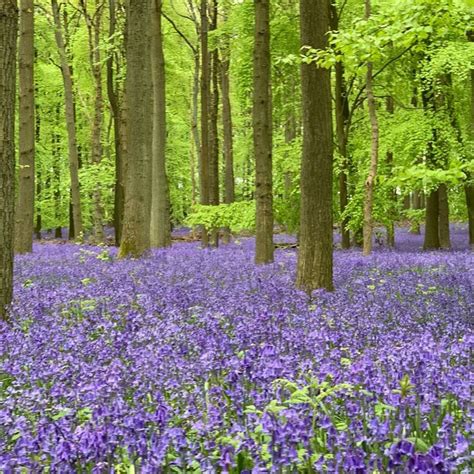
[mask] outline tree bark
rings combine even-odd
[[[20,253],[32,252],[32,244],[34,228],[35,163],[35,121],[34,114],[35,110],[34,83],[34,9],[33,0],[20,0],[20,28],[19,51],[19,162],[18,197],[16,209],[15,242],[15,252]]]
[[[116,56],[115,54],[110,54],[106,62],[107,72],[107,93],[113,118],[115,159],[115,173],[114,196],[114,217],[115,245],[120,246],[123,215],[125,189],[124,188],[124,163],[126,151],[125,148],[125,137],[126,131],[121,108],[119,101],[119,93],[118,88],[115,84],[114,67]],[[109,38],[114,38],[116,27],[116,4],[115,0],[109,0]]]
[[[422,195],[423,191],[418,190],[414,190],[413,193],[413,209],[418,210],[422,209],[423,208],[422,201]],[[419,235],[421,232],[420,224],[418,220],[416,218],[412,223],[410,229],[411,233]]]
[[[128,116],[127,127],[127,157],[124,214],[121,242],[119,252],[119,257],[140,257],[150,248],[150,216],[149,189],[151,174],[149,154],[151,147],[149,143],[151,136],[148,129],[151,116],[147,116],[149,109],[148,104],[152,103],[152,97],[147,74],[150,70],[149,64],[150,60],[144,52],[149,51],[150,38],[149,15],[149,0],[137,0],[129,3],[127,14],[127,43],[126,50],[127,60],[126,91],[126,107]]]
[[[191,151],[191,173],[192,195],[192,200],[193,206],[196,202],[197,188],[196,181],[196,161],[199,162],[201,154],[201,148],[198,123],[199,119],[199,89],[200,85],[199,81],[200,71],[200,62],[199,51],[197,48],[194,52],[193,88],[192,91],[192,114],[191,118],[192,136],[194,150]],[[197,160],[194,160],[196,156]],[[198,168],[200,169],[199,163]]]
[[[171,245],[171,232],[168,181],[166,173],[166,105],[165,60],[163,50],[161,13],[162,5],[162,0],[152,0],[151,22],[152,26],[152,35],[151,52],[153,87],[153,142],[152,165],[152,201],[150,231],[150,243],[152,247],[166,247]]]
[[[41,185],[41,170],[37,167],[35,167],[36,176],[35,205],[35,211],[36,215],[35,220],[35,226],[34,231],[36,239],[41,240],[41,233],[42,223],[40,199],[41,194],[42,190]],[[35,102],[35,131],[36,143],[38,143],[41,137],[41,121],[39,111],[39,107],[37,102]],[[36,94],[38,94],[38,90],[37,85],[35,89]]]
[[[92,165],[98,168],[102,160],[103,151],[102,140],[104,105],[102,81],[102,68],[100,42],[102,13],[103,5],[98,3],[92,16],[88,11],[85,0],[80,0],[82,10],[86,23],[88,33],[89,53],[89,59],[94,85],[94,114],[91,133],[91,161]],[[102,243],[104,240],[104,232],[103,228],[104,212],[102,204],[101,187],[99,180],[97,180],[93,193],[93,214],[94,236],[95,243]]]
[[[467,176],[467,182],[464,187],[466,202],[468,222],[469,242],[471,250],[474,250],[474,176],[471,174]],[[472,68],[470,72],[471,99],[470,102],[470,139],[473,144],[474,142],[474,68]],[[470,42],[474,42],[474,30],[470,30],[468,33],[468,39]],[[472,153],[469,159],[474,160],[474,153]],[[472,145],[470,150],[474,150],[474,145]]]
[[[377,174],[379,147],[379,132],[376,105],[373,89],[373,65],[370,60],[367,64],[366,87],[367,98],[369,115],[371,127],[371,147],[370,166],[368,175],[365,184],[363,227],[363,255],[369,255],[372,250],[372,239],[374,223],[373,222],[373,206],[375,187],[375,182]],[[371,5],[370,0],[365,0],[365,16],[368,20],[371,14]]]
[[[219,86],[218,73],[219,63],[218,48],[214,48],[210,57],[210,64],[211,68],[210,73],[211,91],[210,98],[209,121],[209,204],[214,205],[218,205],[220,200],[219,197],[219,147],[218,124],[219,98]],[[211,15],[210,32],[217,31],[218,4],[218,0],[211,0]],[[214,228],[209,238],[212,246],[217,247],[219,238],[219,230]]]
[[[313,64],[301,64],[303,119],[303,152],[301,166],[301,198],[299,248],[296,283],[299,288],[309,292],[318,288],[333,290],[333,244],[332,187],[333,177],[331,92],[330,87],[330,72]],[[318,49],[324,49],[327,45],[327,35],[330,25],[330,2],[326,0],[300,0],[300,10],[301,46],[309,46]]]
[[[389,222],[387,226],[387,243],[389,247],[395,247],[395,224],[397,204],[397,197],[396,190],[392,187],[389,191],[390,204],[389,209]],[[391,179],[393,170],[393,165],[394,157],[393,152],[390,148],[386,153],[386,159],[388,175]],[[394,100],[391,95],[386,98],[386,108],[389,115],[393,117],[394,111]]]
[[[54,214],[56,226],[55,229],[55,238],[62,238],[62,232],[60,215],[61,201],[61,197],[60,186],[61,182],[60,169],[61,156],[60,143],[60,136],[58,131],[60,130],[60,109],[57,105],[55,112],[55,127],[51,137],[51,142],[53,162],[52,167],[52,177],[51,181],[53,186],[54,208]]]
[[[0,5],[0,140],[0,319],[7,320],[7,307],[11,302],[13,291],[13,257],[14,235],[15,177],[15,113],[16,81],[16,59],[18,24],[18,8],[15,0],[4,0]]]
[[[439,244],[441,248],[446,249],[451,248],[450,236],[449,219],[449,209],[448,192],[447,185],[443,183],[439,185],[438,191],[439,207],[438,211],[439,213]]]
[[[425,228],[424,243],[423,248],[425,250],[440,249],[439,232],[439,195],[438,188],[434,188],[427,196],[426,203]]]
[[[255,39],[253,65],[254,69],[253,84],[253,135],[256,177],[255,182],[256,204],[256,246],[255,261],[258,265],[273,262],[274,247],[273,240],[273,201],[272,178],[272,126],[271,93],[271,68],[270,45],[270,7],[269,0],[254,0],[255,10]]]
[[[235,200],[234,158],[233,151],[233,131],[232,112],[230,96],[230,56],[228,40],[225,40],[225,46],[221,49],[220,76],[221,81],[222,109],[223,141],[224,165],[224,200],[225,204],[232,204]],[[226,243],[230,242],[230,229],[225,229],[223,240]]]
[[[209,205],[210,201],[209,178],[209,160],[210,156],[209,145],[209,98],[210,86],[209,63],[208,38],[208,15],[207,17],[208,4],[207,0],[201,0],[201,36],[200,40],[201,46],[201,130],[200,177],[200,204],[205,205]],[[202,228],[202,246],[206,248],[209,242],[209,238],[207,230]]]
[[[349,120],[349,107],[345,77],[344,66],[342,62],[337,62],[335,68],[335,103],[336,125],[337,148],[342,161],[341,168],[338,179],[339,187],[339,204],[341,215],[344,213],[348,203],[348,180],[349,168],[347,147]],[[350,249],[350,232],[348,228],[349,220],[346,216],[341,219],[341,247],[344,249]],[[339,21],[336,4],[331,2],[331,17],[332,23],[330,28],[334,31],[338,31],[339,27]]]
[[[64,86],[66,123],[68,139],[68,147],[69,163],[71,182],[71,192],[72,210],[74,225],[74,234],[77,238],[81,238],[83,230],[82,225],[82,218],[80,196],[79,171],[79,161],[76,134],[76,125],[74,109],[74,101],[72,75],[70,66],[68,62],[57,0],[51,0],[53,14],[55,26],[55,37],[59,53]]]

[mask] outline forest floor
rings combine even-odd
[[[472,351],[474,347],[474,254],[467,249],[466,228],[453,228],[453,251],[421,252],[422,239],[403,230],[397,232],[397,250],[378,247],[370,257],[362,257],[360,250],[335,251],[335,293],[315,292],[312,298],[294,288],[296,253],[294,249],[277,250],[275,264],[257,267],[253,263],[254,240],[244,239],[214,250],[200,249],[198,243],[180,243],[139,260],[116,260],[116,249],[70,244],[35,244],[34,253],[16,259],[15,297],[10,326],[0,323],[0,472],[41,472],[160,472],[342,472],[346,473],[405,472],[470,472],[474,439]],[[277,236],[277,241],[288,242],[288,236]]]

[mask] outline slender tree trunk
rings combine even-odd
[[[113,118],[115,159],[114,209],[114,217],[115,245],[120,246],[123,216],[124,198],[125,191],[124,188],[124,176],[125,142],[125,128],[120,106],[119,101],[118,87],[114,85],[115,81],[114,74],[114,66],[116,55],[110,54],[107,60],[107,93]],[[115,0],[109,0],[109,38],[114,38],[116,27],[116,4]]]
[[[162,40],[162,27],[161,18],[162,0],[153,0],[151,17],[152,29],[152,39],[151,50],[153,87],[154,95],[153,126],[152,182],[152,202],[150,232],[150,243],[152,247],[168,247],[171,243],[170,206],[169,202],[168,181],[166,173],[166,99],[165,76],[165,63]]]
[[[126,93],[127,113],[127,157],[124,214],[122,233],[119,254],[121,258],[129,256],[138,257],[142,255],[150,248],[150,216],[149,189],[151,174],[149,154],[151,148],[149,142],[151,135],[148,129],[151,116],[146,116],[153,99],[147,75],[150,71],[148,54],[144,54],[149,48],[150,41],[149,26],[150,14],[150,5],[148,0],[136,0],[129,3],[127,14],[127,44],[126,48],[127,60]]]
[[[35,163],[35,124],[34,113],[35,109],[34,86],[34,9],[33,0],[20,0],[20,29],[19,52],[19,86],[20,90],[19,99],[19,165],[18,198],[16,210],[15,243],[15,252],[20,253],[32,252],[32,245],[34,225]]]
[[[422,209],[423,208],[422,203],[422,191],[417,190],[413,190],[413,209],[418,210]],[[417,235],[421,234],[420,224],[418,220],[416,218],[412,223],[410,228],[410,232]]]
[[[35,210],[36,214],[35,223],[35,227],[34,231],[35,233],[36,239],[41,240],[41,230],[42,226],[41,211],[41,207],[40,205],[42,188],[41,187],[41,171],[39,167],[35,167],[36,177],[36,195]],[[39,143],[41,136],[41,121],[39,111],[39,107],[37,102],[35,102],[35,129],[36,143]],[[36,94],[38,93],[38,89],[36,86]]]
[[[466,201],[469,235],[469,243],[471,250],[474,250],[474,176],[470,173],[467,177],[467,182],[464,187]],[[471,91],[470,110],[470,139],[473,144],[474,142],[474,68],[472,68],[470,72]],[[468,33],[468,39],[470,42],[474,42],[474,30],[470,30]],[[472,153],[469,159],[474,160],[474,153]],[[471,150],[473,150],[474,146],[471,146]]]
[[[192,91],[192,114],[191,118],[192,138],[194,151],[191,152],[191,173],[192,195],[192,203],[196,204],[196,187],[197,189],[196,180],[196,162],[195,157],[197,157],[199,162],[201,154],[201,148],[198,123],[199,117],[199,86],[200,64],[199,50],[197,48],[194,52],[193,88]]]
[[[418,210],[423,208],[422,197],[423,191],[417,190],[413,190],[412,209]],[[419,221],[416,218],[411,224],[410,228],[410,232],[414,234],[421,234],[421,229]],[[411,103],[414,108],[418,108],[418,88],[415,86],[413,90],[413,94],[412,96]],[[415,69],[413,79],[416,79],[416,71]],[[417,161],[419,162],[419,158]]]
[[[369,115],[371,126],[371,155],[369,172],[365,184],[364,214],[363,225],[363,255],[369,255],[372,250],[372,239],[374,223],[373,222],[373,206],[375,187],[375,181],[377,174],[379,147],[379,132],[376,105],[373,89],[373,65],[370,60],[367,64],[366,87]],[[368,19],[371,14],[371,5],[370,0],[365,0],[365,15]]]
[[[333,267],[332,168],[333,164],[332,147],[332,122],[330,80],[330,72],[313,64],[303,64],[301,68],[302,82],[303,126],[303,150],[301,172],[301,208],[299,248],[296,285],[309,293],[316,288],[333,289]],[[329,29],[330,2],[326,0],[300,0],[300,13],[301,45],[323,50],[327,45],[327,33]]]
[[[208,4],[207,0],[201,0],[201,94],[201,142],[200,165],[200,203],[203,205],[209,205],[210,201],[210,191],[209,162],[210,158],[209,143],[209,99],[210,85],[209,62],[208,39],[208,15],[207,17]],[[202,230],[202,246],[206,248],[210,240],[207,231],[204,227]]]
[[[223,144],[224,158],[224,200],[225,204],[232,204],[235,200],[234,158],[233,151],[233,132],[232,113],[230,95],[230,86],[229,73],[230,67],[229,46],[226,40],[225,47],[221,50],[222,58],[220,65],[222,103]],[[230,230],[225,228],[223,239],[225,243],[230,243]]]
[[[74,234],[77,238],[81,238],[83,230],[82,227],[82,221],[79,182],[79,161],[76,134],[76,126],[74,108],[73,86],[71,70],[68,62],[57,0],[51,0],[54,20],[55,24],[55,36],[60,58],[64,85],[66,122],[68,138],[68,144],[69,164],[71,180],[71,193],[72,209],[74,225]]]
[[[58,105],[55,111],[55,129],[51,136],[51,141],[53,162],[52,169],[53,173],[51,181],[53,184],[54,210],[55,224],[56,222],[55,233],[55,238],[62,238],[62,230],[60,222],[61,195],[60,186],[61,181],[60,170],[61,153],[60,146],[60,136],[58,132],[60,125],[60,109]]]
[[[15,185],[15,113],[16,81],[16,57],[18,26],[18,8],[15,0],[4,0],[0,5],[0,140],[0,320],[7,320],[7,307],[11,302],[13,291],[13,268]]]
[[[270,5],[269,0],[254,0],[255,10],[255,30],[253,96],[253,134],[256,175],[255,185],[256,195],[256,244],[255,263],[262,264],[273,262],[274,247],[273,240],[273,201],[272,178],[272,131],[271,76],[270,37]]]
[[[337,62],[335,68],[335,105],[337,146],[342,163],[341,170],[338,177],[339,189],[339,203],[341,215],[344,213],[348,203],[348,180],[349,168],[347,146],[349,119],[349,106],[345,81],[344,66],[342,62]],[[344,250],[350,248],[350,232],[348,228],[349,220],[346,216],[341,219],[341,246]],[[331,21],[332,19],[331,29],[336,32],[339,28],[339,19],[336,5],[333,1],[331,4]]]
[[[219,98],[219,70],[219,62],[218,49],[215,47],[210,56],[211,74],[211,88],[209,118],[209,203],[212,205],[219,205],[219,147],[218,124]],[[210,29],[211,33],[217,30],[218,4],[218,0],[212,0],[211,5],[211,18]],[[213,247],[218,247],[219,229],[213,229],[210,240]]]
[[[389,216],[390,221],[387,227],[387,243],[389,247],[395,247],[395,224],[397,204],[397,196],[396,191],[393,187],[389,192],[390,199]],[[393,171],[393,163],[394,159],[393,152],[390,148],[386,154],[386,160],[388,172],[388,175],[391,179]],[[386,100],[386,107],[387,111],[392,117],[394,113],[394,100],[392,96],[388,96]]]

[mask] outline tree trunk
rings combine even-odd
[[[333,290],[333,270],[332,171],[333,162],[332,151],[332,122],[330,80],[330,72],[313,64],[301,64],[303,119],[303,151],[301,167],[301,200],[299,246],[296,283],[299,288],[309,292],[318,288]],[[301,45],[323,50],[327,45],[327,34],[329,27],[330,2],[326,0],[300,0],[300,13]]]
[[[348,136],[349,118],[350,114],[344,70],[344,66],[342,62],[337,62],[335,68],[335,103],[336,125],[337,148],[342,161],[341,168],[338,179],[339,187],[339,203],[341,215],[344,213],[348,203],[348,179],[349,169],[347,146]],[[350,232],[348,228],[349,218],[345,217],[341,219],[341,246],[344,250],[350,248]],[[331,29],[336,32],[339,28],[339,21],[337,9],[335,3],[331,3]]]
[[[56,226],[55,229],[55,238],[62,238],[62,232],[60,215],[61,203],[61,196],[60,187],[61,181],[60,170],[61,154],[59,129],[60,131],[60,109],[58,105],[55,111],[55,127],[51,137],[51,142],[53,162],[52,169],[53,173],[51,181],[53,185],[54,209],[54,214]]]
[[[418,210],[422,209],[423,208],[422,203],[422,194],[423,192],[418,190],[414,190],[416,191],[413,191],[413,209]],[[416,218],[412,223],[410,228],[410,232],[417,235],[421,234],[420,224],[418,220]]]
[[[467,182],[464,187],[468,217],[469,241],[470,248],[474,251],[474,176],[471,174],[467,176]],[[474,142],[474,67],[470,72],[471,91],[470,110],[470,139],[473,144]],[[468,33],[468,39],[470,42],[474,42],[474,30],[470,30]],[[474,154],[471,154],[470,159],[474,161]],[[471,146],[471,150],[473,150],[474,146]]]
[[[40,205],[42,188],[41,187],[41,171],[39,167],[35,167],[36,177],[35,181],[36,181],[35,211],[36,213],[35,224],[35,228],[34,230],[36,239],[41,240],[41,230],[42,226],[41,209]],[[41,123],[39,111],[39,107],[37,102],[35,102],[35,131],[36,143],[38,143],[41,137]],[[38,93],[38,89],[36,86],[36,94]]]
[[[20,29],[19,52],[19,163],[18,198],[16,210],[15,243],[15,252],[20,253],[32,252],[32,245],[34,226],[35,162],[35,124],[34,113],[35,109],[34,86],[34,9],[33,0],[20,0]]]
[[[395,224],[397,204],[397,196],[395,188],[391,188],[389,192],[390,199],[389,216],[389,222],[387,226],[387,243],[389,247],[395,247]],[[393,171],[393,164],[394,158],[392,150],[388,150],[386,154],[386,161],[387,165],[388,175],[391,179]],[[392,96],[388,96],[386,100],[386,107],[387,111],[392,117],[394,113],[394,100]]]
[[[137,0],[129,3],[127,14],[127,44],[126,48],[127,62],[126,88],[127,130],[127,157],[125,195],[124,215],[119,257],[141,257],[150,247],[150,216],[149,189],[151,174],[149,155],[151,148],[149,142],[151,136],[148,129],[151,116],[147,116],[152,99],[148,76],[150,59],[145,52],[149,51],[150,37],[150,29],[149,25],[150,15],[149,0]]]
[[[210,56],[211,74],[211,83],[212,89],[210,97],[209,122],[209,203],[212,205],[219,205],[219,147],[218,124],[219,98],[219,91],[218,70],[219,64],[218,49],[215,47]],[[218,0],[212,0],[211,7],[211,17],[210,32],[217,31]],[[217,247],[218,243],[219,229],[213,229],[210,241],[212,246]]]
[[[269,263],[273,261],[274,246],[273,241],[273,201],[272,178],[272,131],[271,86],[270,29],[270,7],[269,0],[254,0],[255,8],[255,29],[253,93],[253,134],[256,175],[255,185],[256,199],[256,244],[255,263],[260,264]]]
[[[431,191],[428,195],[426,201],[425,229],[424,244],[423,246],[424,250],[438,249],[440,248],[439,233],[439,195],[438,188]]]
[[[55,37],[59,53],[63,78],[65,99],[65,107],[66,123],[68,139],[68,147],[69,163],[71,182],[71,193],[72,209],[74,225],[74,235],[78,238],[82,238],[82,221],[80,195],[79,174],[79,161],[76,134],[76,125],[74,109],[74,103],[72,75],[66,52],[59,10],[57,0],[51,0],[55,27]]]
[[[192,114],[191,118],[192,136],[194,151],[191,151],[191,173],[192,195],[192,200],[193,206],[196,202],[196,163],[195,156],[199,162],[201,153],[201,148],[198,125],[199,113],[199,88],[200,62],[199,51],[197,48],[194,52],[193,88],[192,91]],[[197,168],[200,168],[199,164]]]
[[[450,240],[449,217],[449,211],[448,190],[446,184],[440,184],[438,190],[439,208],[438,213],[439,211],[439,244],[441,248],[445,249],[449,249],[451,246]]]
[[[373,91],[373,65],[370,60],[367,64],[366,87],[367,98],[369,115],[371,127],[371,149],[370,166],[365,185],[363,229],[363,255],[369,255],[372,250],[372,239],[374,223],[373,222],[373,206],[375,187],[375,181],[377,174],[379,146],[379,132],[376,108],[376,103]],[[371,14],[371,5],[370,0],[365,0],[365,16],[368,20]]]
[[[89,58],[94,84],[94,116],[92,124],[91,137],[91,162],[94,167],[98,168],[102,160],[103,149],[102,144],[102,138],[104,107],[102,80],[102,71],[100,42],[102,11],[102,5],[98,3],[92,17],[87,9],[85,0],[80,0],[82,10],[86,23],[88,33],[89,53]],[[101,191],[101,185],[98,179],[93,192],[93,211],[94,239],[95,243],[102,243],[104,240],[104,232],[103,228],[104,212],[102,204]]]
[[[166,173],[166,108],[165,63],[162,40],[162,27],[161,18],[162,0],[152,0],[152,10],[151,14],[152,34],[151,53],[154,103],[153,118],[153,142],[152,165],[152,201],[150,231],[150,243],[152,247],[168,247],[171,243],[170,206],[169,202],[168,181]]]
[[[203,205],[209,205],[210,201],[209,176],[209,161],[210,157],[209,144],[209,101],[210,85],[209,62],[208,39],[208,18],[207,14],[208,6],[207,0],[201,0],[201,36],[200,40],[201,44],[201,142],[200,165],[200,203]],[[202,246],[207,247],[209,242],[208,229],[202,228]]]
[[[118,88],[114,85],[115,81],[114,74],[114,55],[110,54],[107,60],[107,93],[113,118],[115,159],[114,209],[114,217],[115,245],[120,246],[123,215],[125,189],[124,188],[124,173],[125,145],[125,129],[122,111],[120,106]],[[109,0],[109,38],[114,37],[116,26],[116,4],[115,0]]]
[[[223,145],[224,159],[224,200],[225,204],[232,204],[235,200],[234,160],[233,153],[233,132],[232,113],[230,95],[230,82],[229,78],[230,62],[229,41],[225,41],[225,47],[221,49],[222,58],[220,64],[220,70],[222,102]],[[230,243],[230,229],[225,229],[223,239],[225,243]]]
[[[7,320],[7,307],[11,302],[13,291],[13,263],[14,229],[15,183],[15,108],[16,86],[16,57],[18,26],[18,8],[15,0],[4,0],[0,5],[0,140],[0,320]]]

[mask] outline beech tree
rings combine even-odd
[[[13,289],[13,249],[14,227],[14,200],[15,192],[14,188],[15,178],[15,107],[16,85],[16,62],[18,23],[18,9],[16,0],[5,0],[0,3],[0,136],[0,319],[7,319],[6,307],[11,301]]]
[[[373,229],[374,225],[373,220],[373,207],[375,184],[377,174],[379,147],[379,128],[377,116],[376,102],[373,87],[373,62],[369,59],[367,63],[366,84],[366,89],[368,109],[371,131],[371,143],[369,172],[365,182],[364,209],[363,224],[363,251],[364,255],[370,255],[372,248]],[[365,0],[365,18],[369,20],[371,13],[371,4],[370,0]]]
[[[76,131],[76,120],[74,106],[74,98],[72,74],[70,65],[68,60],[61,21],[59,6],[57,0],[51,0],[55,29],[55,37],[60,59],[64,88],[65,113],[68,141],[68,148],[69,164],[71,184],[71,197],[72,215],[75,237],[81,238],[83,231],[81,202],[79,178],[79,161]]]
[[[81,9],[86,23],[88,35],[89,57],[90,67],[93,79],[94,89],[94,112],[91,131],[91,141],[90,146],[91,160],[91,164],[96,167],[100,165],[103,155],[102,136],[103,132],[104,112],[104,105],[102,77],[101,31],[101,27],[104,5],[99,2],[91,12],[85,0],[80,0]],[[101,187],[98,181],[94,186],[93,195],[93,207],[94,239],[96,243],[101,243],[104,239],[104,233],[103,226],[104,222]]]
[[[256,214],[256,244],[255,263],[260,264],[272,262],[274,253],[273,234],[272,145],[272,119],[271,86],[270,30],[270,4],[268,0],[254,0],[255,10],[255,17],[253,71],[253,139],[256,175],[255,180]]]
[[[35,122],[34,113],[35,109],[34,88],[34,75],[33,71],[34,61],[34,5],[33,0],[20,0],[20,15],[19,48],[18,56],[19,64],[19,164],[18,197],[16,208],[15,241],[15,252],[20,253],[31,252],[34,228],[35,162]]]
[[[162,40],[162,24],[161,20],[162,0],[152,0],[151,19],[151,50],[153,93],[153,114],[152,187],[151,219],[150,226],[150,243],[152,247],[166,247],[171,245],[168,182],[166,172],[166,98],[165,75],[165,63]]]
[[[332,195],[333,169],[330,75],[329,70],[320,67],[310,61],[301,65],[303,121],[303,144],[300,185],[301,191],[300,226],[300,245],[298,257],[296,285],[300,288],[309,292],[318,288],[333,290],[333,262]],[[329,27],[330,2],[326,0],[300,0],[301,47],[322,49],[326,47]]]
[[[150,70],[151,55],[144,53],[149,52],[150,32],[150,0],[138,0],[129,3],[127,14],[127,43],[126,47],[127,61],[126,90],[126,100],[128,117],[127,124],[127,144],[125,196],[123,226],[119,254],[122,258],[127,256],[138,257],[144,254],[150,247],[150,196],[151,175],[150,144],[151,134],[148,129],[151,115],[149,105],[153,103],[153,98],[147,74]]]

